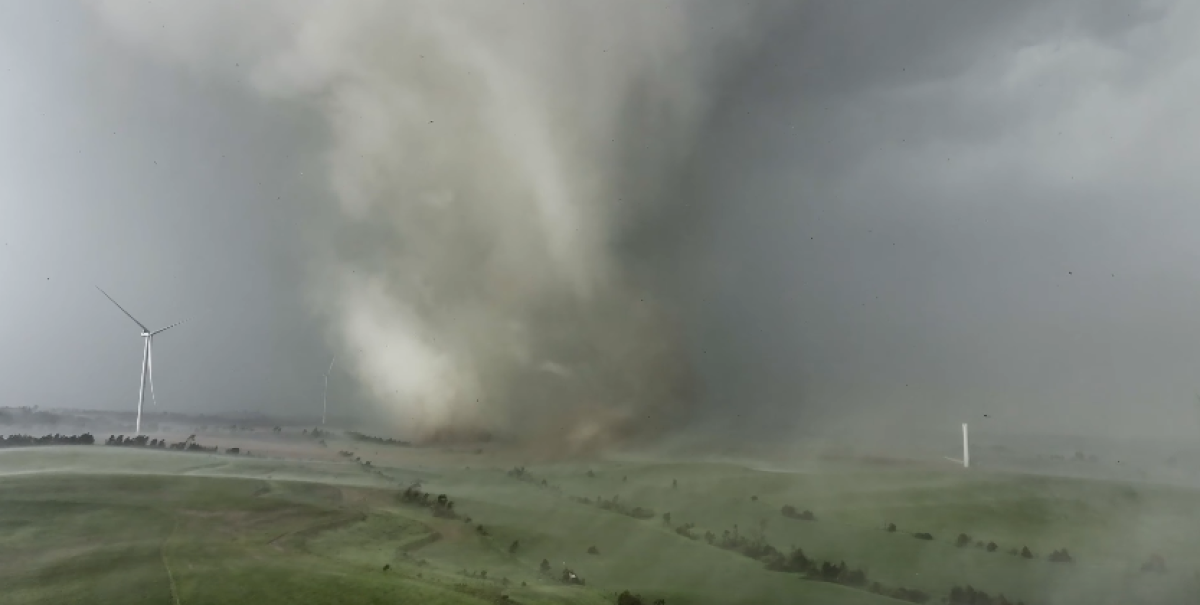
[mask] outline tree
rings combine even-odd
[[[631,594],[627,589],[618,595],[617,600],[617,605],[643,605],[644,602],[640,596]]]
[[[1048,560],[1052,562],[1069,563],[1073,562],[1073,559],[1066,548],[1054,551],[1048,556]]]
[[[540,564],[539,568],[542,573],[548,573],[550,570],[550,564],[547,559],[543,559]]]

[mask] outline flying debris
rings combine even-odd
[[[140,435],[140,430],[145,388],[148,379],[153,403],[157,406],[154,391],[152,373],[152,341],[154,336],[184,323],[181,321],[153,331],[148,328],[125,309],[103,290],[97,286],[99,291],[142,329],[141,335],[144,341],[143,354],[137,409],[135,435]]]

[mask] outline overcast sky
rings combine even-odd
[[[156,393],[163,409],[179,411],[270,409],[320,411],[322,379],[332,353],[300,296],[304,224],[322,205],[315,199],[325,191],[314,165],[313,128],[287,107],[266,107],[242,91],[153,62],[120,46],[77,2],[0,2],[0,133],[0,228],[6,248],[0,267],[3,283],[0,353],[4,404],[134,409],[142,344],[138,328],[94,289],[98,284],[144,323],[155,328],[186,319],[187,323],[155,338]],[[336,379],[330,390],[348,393]]]
[[[683,354],[696,378],[701,420],[756,426],[831,426],[863,418],[953,423],[982,416],[1013,429],[1200,434],[1200,199],[1200,113],[1200,5],[1188,1],[912,2],[809,2],[747,25],[736,58],[722,57],[719,44],[703,62],[727,60],[705,100],[711,107],[688,143],[687,161],[657,194],[668,199],[629,231],[620,259],[654,287],[683,326]],[[124,409],[134,406],[140,341],[136,327],[92,288],[98,283],[148,325],[190,321],[156,340],[157,390],[163,409],[318,412],[322,373],[331,355],[345,348],[309,300],[314,243],[344,220],[327,168],[327,123],[305,102],[272,98],[228,76],[148,52],[76,2],[0,0],[0,233],[8,249],[0,259],[0,391],[5,403]],[[359,372],[335,372],[331,393],[350,410],[377,407]]]

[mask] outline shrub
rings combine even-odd
[[[812,511],[806,510],[797,513],[797,509],[794,506],[786,505],[781,508],[781,515],[788,518],[811,521],[815,520],[815,516]]]
[[[591,546],[587,549],[587,553],[591,555],[600,555],[599,551],[595,545]]]
[[[675,532],[679,535],[692,540],[696,540],[697,536],[690,532],[695,527],[694,523],[686,523],[676,528],[675,527]]]
[[[617,605],[643,605],[644,601],[638,596],[632,594],[627,590],[620,593],[617,598]]]
[[[994,552],[999,548],[997,544],[994,542],[989,542],[986,546],[987,553],[988,552]]]
[[[897,530],[896,524],[892,523],[888,523],[886,529],[887,532],[891,533],[895,533]]]
[[[918,533],[914,533],[913,536],[918,539],[930,541],[934,539],[931,533],[920,532]]]
[[[955,545],[960,548],[964,547],[970,544],[972,540],[971,537],[964,533],[960,533],[956,540]]]
[[[580,585],[584,585],[585,581],[569,568],[564,568],[561,575],[562,582],[567,584]]]
[[[1026,545],[1024,548],[1023,546],[1019,556],[1026,559],[1032,559],[1033,555]]]
[[[1052,562],[1069,563],[1073,562],[1073,559],[1066,548],[1054,551],[1048,556],[1048,560]]]

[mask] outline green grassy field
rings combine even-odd
[[[1033,603],[1197,603],[1196,570],[1200,569],[1200,494],[1186,490],[1081,480],[943,471],[839,467],[836,472],[772,473],[732,465],[612,463],[528,467],[532,479],[515,479],[480,455],[476,466],[408,466],[399,458],[370,472],[353,463],[291,461],[96,447],[0,450],[0,603],[410,603],[433,604],[514,603],[616,603],[615,593],[625,589],[672,604],[790,603],[877,604],[901,602],[867,591],[768,570],[759,561],[680,535],[660,519],[668,511],[673,525],[695,523],[694,534],[732,530],[761,537],[785,553],[797,545],[810,557],[865,568],[871,581],[925,590],[937,604],[955,583]],[[448,494],[471,522],[433,517],[429,509],[405,504],[397,496],[403,486],[420,479],[426,492]],[[655,511],[654,519],[641,520],[574,500],[579,497],[613,499]],[[997,552],[953,545],[959,532],[1001,546]],[[586,586],[567,586],[555,579],[564,562],[586,579]],[[1143,574],[1139,567],[1153,553],[1166,558],[1166,574]],[[816,521],[788,520],[779,511],[788,504],[815,512]],[[1044,555],[1066,546],[1077,561],[1069,564],[1048,562]],[[1025,545],[1037,555],[1029,560],[1005,553]],[[912,532],[931,532],[934,541],[915,540]],[[543,558],[551,562],[552,575],[538,571]]]

